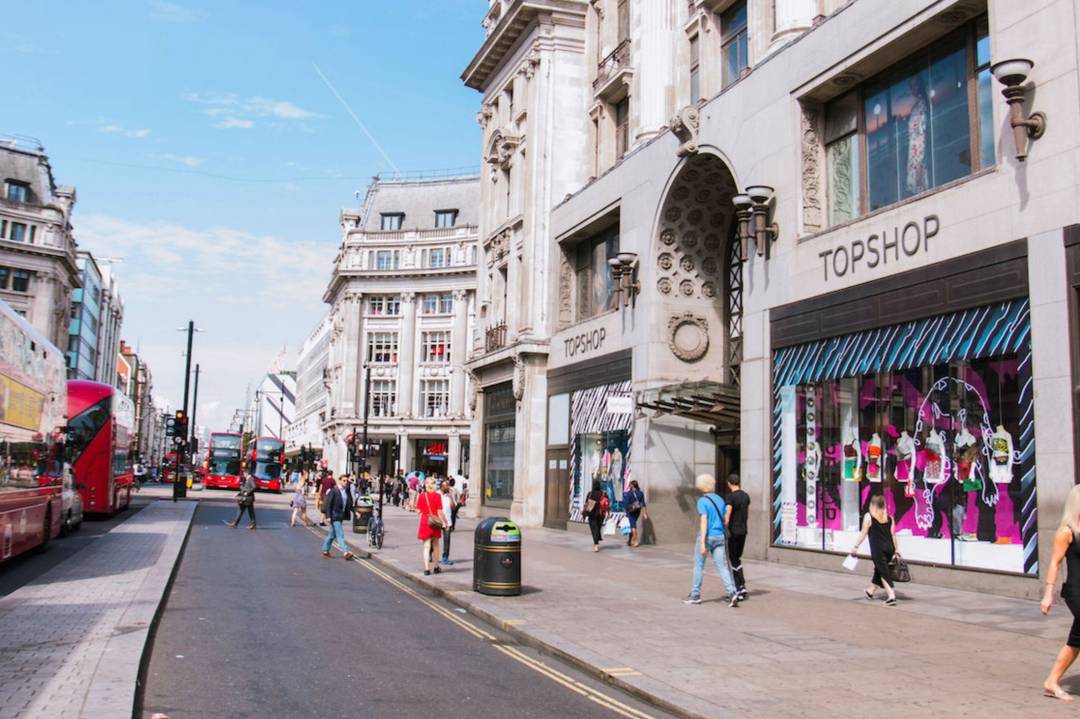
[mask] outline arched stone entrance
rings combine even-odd
[[[742,352],[742,282],[740,248],[735,238],[734,210],[731,199],[737,192],[734,179],[726,164],[716,155],[700,153],[689,158],[672,183],[660,213],[656,249],[656,291],[669,316],[666,325],[668,346],[675,357],[687,366],[687,374],[722,383],[737,384]],[[690,367],[704,359],[712,359],[708,367]]]

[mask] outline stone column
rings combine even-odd
[[[401,432],[396,435],[399,449],[398,469],[402,469],[407,473],[413,469],[413,450],[407,432]]]
[[[466,347],[469,340],[467,334],[468,292],[464,290],[456,290],[454,294],[454,310],[451,343],[451,392],[450,415],[455,418],[465,417],[465,383],[464,365],[466,358]]]
[[[775,0],[774,31],[772,35],[768,52],[771,53],[786,44],[812,27],[814,18],[818,13],[818,0]]]
[[[344,297],[343,306],[345,328],[343,340],[342,375],[343,388],[342,399],[342,411],[347,416],[360,416],[363,407],[360,402],[362,366],[364,358],[363,352],[362,294],[349,294]]]
[[[416,330],[416,293],[406,292],[401,295],[401,308],[403,315],[402,329],[399,336],[397,386],[398,404],[398,414],[402,417],[412,417],[414,413],[414,390]]]
[[[452,428],[448,430],[447,456],[447,476],[457,474],[461,463],[461,439],[460,434],[457,428]]]
[[[668,107],[669,87],[674,81],[672,50],[675,46],[672,40],[674,16],[673,0],[653,0],[649,2],[632,4],[632,9],[640,15],[630,20],[636,26],[637,34],[631,49],[636,78],[636,93],[631,96],[631,116],[637,116],[637,130],[631,142],[640,143],[656,135],[661,127],[667,124],[673,109]]]

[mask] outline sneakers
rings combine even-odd
[[[740,602],[747,600],[748,596],[747,590],[745,588],[738,590],[737,595]]]
[[[885,606],[896,606],[897,602],[896,598],[888,598],[883,601]]]
[[[324,551],[320,554],[326,559],[332,559],[332,555],[328,551]]]
[[[440,559],[440,564],[444,566],[453,566],[454,564],[454,560],[448,559]]]
[[[346,552],[343,556],[343,558],[347,561],[353,559],[354,555],[350,552]]]
[[[734,608],[738,606],[740,602],[740,593],[737,592],[730,596],[729,605],[728,603],[729,608]]]
[[[700,605],[702,602],[700,597],[690,596],[682,601],[683,603],[689,605]]]

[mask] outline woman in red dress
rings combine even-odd
[[[443,510],[441,497],[436,491],[435,479],[429,478],[424,482],[424,491],[417,500],[416,507],[420,515],[419,520],[418,537],[423,543],[423,557],[424,575],[431,575],[432,557],[438,557],[442,528],[447,523]],[[436,561],[434,568],[434,573],[440,573],[440,567]]]

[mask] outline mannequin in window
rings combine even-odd
[[[924,452],[924,481],[928,484],[939,484],[945,480],[944,468],[945,458],[945,441],[943,436],[935,430],[931,429],[928,435]]]
[[[879,434],[874,432],[867,447],[867,458],[866,473],[867,479],[871,482],[879,483],[882,481],[883,469],[883,445],[882,440]]]
[[[915,452],[915,444],[913,439],[906,430],[903,430],[898,438],[896,448],[896,453],[897,457],[895,474],[897,482],[908,483],[913,475],[913,468]]]
[[[862,475],[862,459],[858,439],[849,428],[845,433],[845,437],[842,449],[843,458],[842,469],[842,475],[844,480],[857,482],[861,481]]]
[[[908,150],[906,188],[908,196],[925,191],[929,187],[926,165],[926,146],[929,111],[929,104],[923,75],[920,73],[913,76],[909,81],[912,103],[907,122],[908,138]]]
[[[1013,451],[1014,447],[1012,435],[1000,424],[996,426],[995,431],[990,440],[990,480],[997,484],[1006,484],[1012,481]]]

